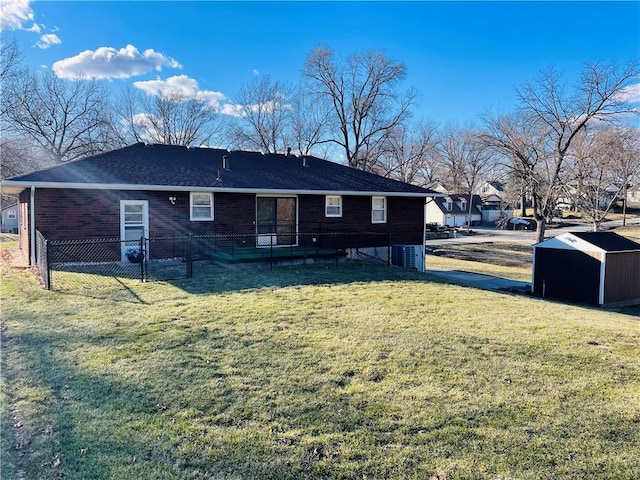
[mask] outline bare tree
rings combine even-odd
[[[618,127],[610,131],[605,138],[603,142],[605,151],[609,150],[612,157],[612,167],[616,181],[622,185],[623,211],[623,226],[626,226],[626,221],[628,194],[628,188],[631,182],[635,178],[640,179],[640,133],[637,128],[623,127]]]
[[[534,212],[534,217],[539,225],[542,218],[546,219],[552,216],[562,189],[563,182],[554,179],[560,179],[561,171],[557,170],[547,149],[545,131],[538,124],[530,122],[527,116],[520,112],[515,114],[498,117],[485,117],[486,132],[481,136],[486,145],[501,157],[511,172],[511,181],[520,189],[523,204],[522,208],[524,213],[527,197],[530,198]]]
[[[7,90],[7,84],[12,83],[16,76],[20,67],[22,57],[15,40],[0,42],[0,178],[4,179],[24,173],[30,170],[29,166],[25,161],[29,158],[21,154],[22,152],[16,148],[24,142],[19,142],[13,143],[11,138],[7,135],[10,125],[6,113],[16,99]]]
[[[436,124],[427,122],[416,126],[412,128],[399,125],[387,132],[383,148],[374,168],[375,173],[405,182],[426,187],[434,185],[437,180],[437,171],[438,151],[436,143],[437,129]]]
[[[42,152],[20,139],[3,138],[1,148],[1,165],[0,178],[4,179],[24,174],[50,166],[56,165],[50,157],[44,156]]]
[[[7,88],[7,85],[11,84],[19,74],[21,70],[22,59],[22,55],[18,47],[17,43],[14,39],[7,42],[0,42],[0,117],[3,121],[7,111],[16,100]]]
[[[206,145],[216,141],[221,125],[215,106],[205,100],[201,100],[176,93],[167,93],[155,95],[143,94],[132,89],[127,89],[121,95],[114,107],[114,114],[111,124],[119,143],[124,145],[136,142],[186,146],[199,145]]]
[[[589,132],[585,129],[575,137],[571,151],[567,158],[567,163],[571,173],[571,180],[565,189],[577,211],[586,219],[592,223],[593,230],[597,231],[618,198],[623,185],[616,185],[611,154],[616,154],[609,149],[604,138],[604,131]]]
[[[310,53],[303,68],[303,77],[307,80],[309,92],[328,103],[334,115],[331,125],[331,136],[326,139],[342,148],[349,166],[365,170],[371,170],[386,134],[406,120],[415,94],[411,91],[403,96],[397,91],[397,87],[406,75],[406,69],[403,63],[391,60],[383,52],[369,51],[353,55],[344,60],[336,57],[331,49],[319,46]]]
[[[292,144],[297,150],[300,155],[307,155],[311,154],[312,149],[316,149],[322,145],[327,146],[323,141],[327,133],[331,116],[331,112],[327,107],[326,103],[320,101],[311,95],[302,88],[299,88],[294,96],[292,104],[291,121],[291,138]]]
[[[624,113],[639,113],[628,102],[625,94],[629,85],[640,72],[637,65],[631,61],[622,71],[612,64],[595,63],[586,65],[581,78],[572,95],[567,94],[560,76],[553,70],[546,71],[533,83],[526,84],[518,90],[521,105],[519,115],[487,120],[488,132],[485,138],[491,146],[501,151],[513,161],[513,166],[526,184],[533,201],[534,215],[537,222],[537,240],[543,241],[547,222],[551,218],[566,168],[565,161],[576,136],[594,121],[615,122]]]
[[[14,101],[9,104],[4,115],[8,133],[14,136],[28,138],[45,151],[48,156],[56,162],[63,162],[102,151],[109,146],[108,132],[107,103],[108,96],[104,88],[96,81],[84,80],[69,81],[57,78],[53,72],[48,71],[38,76],[22,71],[10,81],[6,82],[4,94],[12,96]]]
[[[464,171],[464,167],[469,147],[468,142],[469,138],[468,133],[470,131],[450,122],[442,127],[438,137],[438,146],[440,153],[440,157],[442,170],[442,174],[448,189],[451,193],[463,193]]]
[[[459,127],[449,123],[441,133],[439,144],[443,164],[447,166],[450,177],[454,182],[453,187],[455,191],[469,196],[467,216],[467,229],[470,229],[473,205],[473,194],[482,178],[488,173],[491,158],[487,146],[481,139],[479,132],[471,126]]]
[[[585,206],[584,213],[591,219],[594,225],[594,230],[598,230],[600,222],[604,220],[610,209],[622,198],[623,225],[626,225],[626,215],[627,189],[632,178],[640,172],[640,133],[636,128],[624,127],[601,128],[588,135],[582,135],[576,146],[575,153],[578,174],[577,179],[590,188],[582,189],[581,203],[577,206]]]
[[[271,80],[269,75],[255,77],[252,81],[242,86],[235,100],[240,108],[240,115],[232,129],[232,137],[235,144],[242,148],[261,151],[265,153],[276,153],[284,150],[289,145],[293,90],[289,84]]]

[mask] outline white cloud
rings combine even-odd
[[[133,115],[133,122],[136,126],[145,127],[150,127],[153,125],[155,118],[152,114],[143,113]]]
[[[53,69],[58,77],[71,79],[80,77],[98,79],[126,78],[147,73],[153,70],[161,71],[163,67],[176,68],[183,68],[176,60],[148,48],[142,54],[133,45],[128,45],[124,48],[118,49],[110,47],[101,47],[94,51],[86,50],[73,57],[58,61],[53,64]]]
[[[635,83],[628,86],[622,89],[619,95],[619,99],[625,102],[632,103],[640,103],[640,83]]]
[[[272,114],[279,108],[286,110],[291,110],[291,104],[281,103],[274,100],[270,100],[265,102],[257,104],[246,105],[245,108],[253,112],[260,112],[266,114]]]
[[[24,30],[40,32],[40,26],[34,22],[34,14],[30,6],[30,0],[0,0],[0,31],[9,30]]]
[[[243,106],[238,104],[232,104],[228,103],[223,105],[220,111],[223,114],[236,117],[244,117],[245,115],[243,112]]]
[[[39,48],[43,49],[47,49],[53,45],[57,45],[62,43],[59,37],[55,34],[51,33],[52,34],[46,34],[41,36],[40,40],[36,44]]]
[[[193,99],[208,102],[215,110],[220,110],[220,102],[226,97],[220,92],[204,90],[200,90],[197,81],[185,75],[169,77],[165,80],[157,79],[155,80],[134,82],[133,86],[149,94],[166,97],[174,95],[187,99]]]

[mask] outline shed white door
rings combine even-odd
[[[149,238],[148,200],[120,200],[120,225],[122,245],[121,251],[122,261],[127,261],[126,252],[128,248],[139,248],[141,237]]]

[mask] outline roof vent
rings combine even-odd
[[[287,157],[290,156],[291,152],[291,147],[287,147],[286,150],[286,155]]]
[[[222,158],[222,168],[225,169],[229,169],[229,160],[227,155],[224,155]]]
[[[304,167],[308,167],[307,158],[304,156],[302,156],[302,166]]]

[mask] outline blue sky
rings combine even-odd
[[[640,55],[640,2],[217,2],[89,2],[2,0],[2,39],[16,38],[29,68],[52,68],[59,76],[92,75],[117,90],[128,83],[152,93],[171,88],[210,100],[223,112],[233,113],[233,97],[254,75],[269,74],[275,80],[297,83],[306,57],[314,47],[325,44],[344,56],[366,49],[384,50],[390,58],[406,63],[408,75],[403,87],[414,87],[419,94],[414,117],[436,121],[471,121],[487,111],[511,112],[516,101],[515,87],[536,78],[543,69],[552,66],[563,72],[569,85],[576,81],[584,63],[597,60],[623,62]]]

